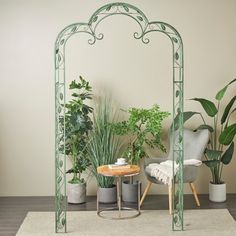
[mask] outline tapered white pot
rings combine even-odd
[[[83,203],[86,201],[86,183],[79,184],[75,184],[67,183],[67,194],[68,200],[67,198],[68,203],[78,204]]]
[[[222,202],[226,201],[226,185],[225,183],[219,184],[215,184],[209,183],[209,200],[213,202]]]

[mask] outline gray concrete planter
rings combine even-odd
[[[67,183],[67,199],[68,203],[77,204],[85,203],[86,201],[86,183],[80,184],[75,184]]]
[[[137,203],[138,201],[138,190],[140,184],[140,197],[141,195],[141,182],[139,181],[133,182],[135,183],[131,183],[128,181],[123,181],[122,184],[122,200],[125,202],[133,202]]]
[[[112,185],[114,186],[110,188],[103,188],[99,187],[98,190],[99,198],[99,202],[104,203],[116,203],[117,201],[117,190],[116,185]]]
[[[225,183],[219,184],[215,184],[209,183],[209,200],[213,202],[222,202],[226,201],[226,185]]]

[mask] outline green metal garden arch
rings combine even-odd
[[[98,40],[103,40],[103,34],[97,32],[97,26],[106,18],[113,15],[124,15],[130,17],[137,22],[140,27],[140,32],[134,32],[134,39],[139,39],[145,44],[149,44],[148,34],[152,32],[160,32],[168,36],[172,44],[173,58],[173,122],[172,129],[178,127],[177,132],[176,130],[177,135],[172,135],[173,138],[172,143],[174,143],[173,153],[173,157],[179,165],[179,170],[176,175],[176,179],[177,185],[173,184],[172,203],[173,210],[172,221],[172,230],[183,230],[183,154],[183,100],[184,90],[183,86],[184,78],[183,51],[183,43],[180,35],[174,27],[164,22],[158,21],[151,21],[150,23],[144,13],[136,7],[126,3],[118,2],[105,5],[100,8],[92,15],[87,23],[75,23],[68,26],[61,31],[58,35],[55,44],[54,58],[55,60],[55,232],[67,232],[66,205],[67,205],[66,192],[66,180],[65,129],[64,122],[59,121],[65,119],[65,83],[65,47],[68,40],[72,35],[79,33],[85,33],[89,35],[88,43],[92,45]],[[177,115],[180,119],[174,119]]]

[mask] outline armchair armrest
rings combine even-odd
[[[165,157],[148,157],[150,158],[146,157],[144,161],[144,168],[150,164],[153,163],[158,163],[158,164],[162,162],[167,160],[167,158]]]

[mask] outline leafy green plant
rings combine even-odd
[[[88,82],[80,76],[80,81],[76,82],[75,80],[70,83],[69,88],[72,92],[72,99],[65,105],[66,109],[65,118],[65,152],[67,156],[71,157],[72,167],[67,173],[73,173],[73,178],[68,183],[83,183],[85,182],[81,175],[83,171],[85,171],[90,164],[87,152],[86,147],[88,140],[88,134],[93,126],[92,121],[89,115],[94,110],[90,107],[84,103],[92,98],[90,93],[92,89]],[[63,117],[60,122],[64,122]]]
[[[111,126],[109,124],[116,121],[116,114],[113,106],[111,100],[112,99],[104,98],[100,100],[96,106],[93,118],[94,127],[90,134],[90,140],[87,146],[87,149],[92,166],[92,171],[97,181],[99,187],[106,188],[110,188],[113,186],[114,178],[110,177],[106,177],[98,174],[97,169],[98,166],[111,164],[115,162],[119,156],[120,149],[121,145],[119,140],[114,133]]]
[[[149,109],[135,108],[131,108],[128,110],[129,116],[128,120],[123,121],[112,125],[114,130],[117,135],[129,135],[129,141],[126,149],[124,155],[127,159],[130,164],[138,164],[141,158],[148,155],[145,150],[145,144],[152,148],[157,148],[164,152],[166,152],[165,148],[161,141],[162,122],[169,114],[168,112],[164,112],[160,111],[159,105],[155,105]]]
[[[219,91],[217,93],[215,97],[216,101],[216,104],[209,100],[202,98],[192,98],[191,100],[199,102],[203,108],[205,112],[208,117],[212,118],[212,123],[208,124],[201,113],[199,112],[188,111],[183,113],[184,122],[191,118],[191,117],[195,115],[199,115],[203,122],[196,130],[203,129],[208,129],[210,132],[210,140],[208,146],[205,151],[205,156],[206,160],[202,161],[210,168],[212,176],[212,184],[219,184],[223,183],[222,178],[222,171],[223,165],[227,165],[230,163],[233,156],[234,148],[234,144],[233,140],[235,136],[236,132],[236,123],[230,123],[230,119],[232,115],[236,110],[233,106],[236,99],[236,95],[232,98],[224,108],[221,104],[221,102],[224,96],[229,85],[236,81],[235,78]],[[221,109],[225,109],[220,120],[219,117],[221,113]],[[175,118],[178,119],[178,116]]]

